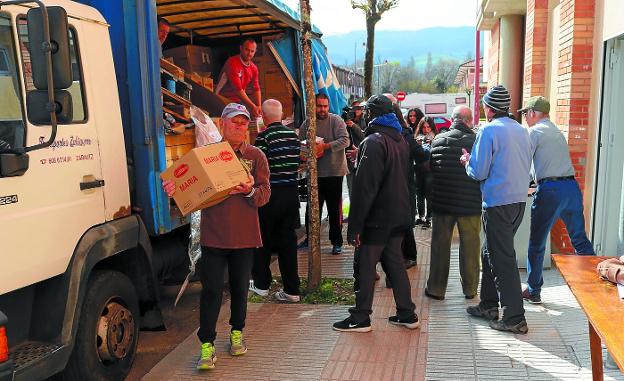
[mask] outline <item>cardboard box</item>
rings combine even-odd
[[[208,47],[192,45],[185,45],[175,48],[166,50],[162,55],[166,58],[172,57],[174,64],[188,72],[213,72],[216,68],[215,55],[212,49]]]
[[[161,179],[174,181],[176,185],[176,190],[173,197],[182,214],[186,215],[194,211],[215,205],[229,197],[229,192],[237,185],[248,180],[247,172],[238,159],[229,143],[221,142],[201,147],[195,148],[190,151],[168,168],[161,175]]]

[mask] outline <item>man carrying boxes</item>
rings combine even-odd
[[[231,296],[230,339],[230,354],[236,356],[244,354],[247,350],[242,334],[246,319],[248,289],[255,248],[262,246],[258,217],[258,208],[267,203],[270,197],[269,172],[267,159],[261,150],[247,143],[246,138],[250,115],[245,106],[231,102],[224,109],[221,116],[221,124],[224,140],[230,144],[239,160],[249,168],[248,182],[241,182],[230,191],[228,197],[215,205],[202,209],[201,224],[201,234],[202,256],[200,260],[200,277],[202,288],[200,303],[200,327],[198,334],[201,343],[201,353],[197,368],[201,370],[214,369],[216,360],[214,342],[216,335],[216,325],[221,305],[224,285],[224,273],[227,264]],[[163,180],[163,188],[171,198],[180,187],[175,180]]]

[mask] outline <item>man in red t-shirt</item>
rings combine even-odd
[[[252,61],[257,48],[256,42],[252,39],[245,39],[240,46],[240,54],[229,58],[226,62],[219,77],[215,92],[220,95],[229,99],[229,102],[242,103],[247,107],[254,118],[261,114],[261,92],[258,77],[258,68]],[[252,98],[245,91],[251,83],[253,90]]]

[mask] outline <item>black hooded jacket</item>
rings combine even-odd
[[[358,158],[358,163],[353,182],[353,191],[351,199],[347,237],[351,244],[357,234],[361,234],[362,244],[385,244],[392,232],[404,230],[410,226],[411,218],[410,196],[408,180],[411,167],[408,163],[410,158],[410,148],[400,131],[396,117],[392,114],[397,124],[392,127],[371,122],[365,132],[366,137],[359,147]],[[383,121],[388,122],[389,117]]]
[[[454,122],[449,131],[438,135],[433,141],[431,151],[431,169],[433,177],[432,207],[434,213],[465,216],[481,214],[482,206],[482,199],[479,182],[470,178],[466,173],[464,166],[459,162],[463,147],[470,153],[477,135],[465,124]]]

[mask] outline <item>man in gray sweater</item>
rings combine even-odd
[[[329,219],[329,238],[332,244],[332,254],[337,255],[342,253],[343,240],[342,233],[342,186],[343,178],[348,172],[345,154],[345,149],[349,144],[349,137],[345,123],[340,116],[329,112],[329,99],[326,94],[318,93],[316,99],[317,137],[323,138],[323,142],[317,144],[317,154],[318,162],[317,173],[318,177],[319,211],[326,202]],[[305,141],[308,127],[308,120],[300,126],[299,138]],[[306,232],[308,229],[308,208],[306,208]]]

